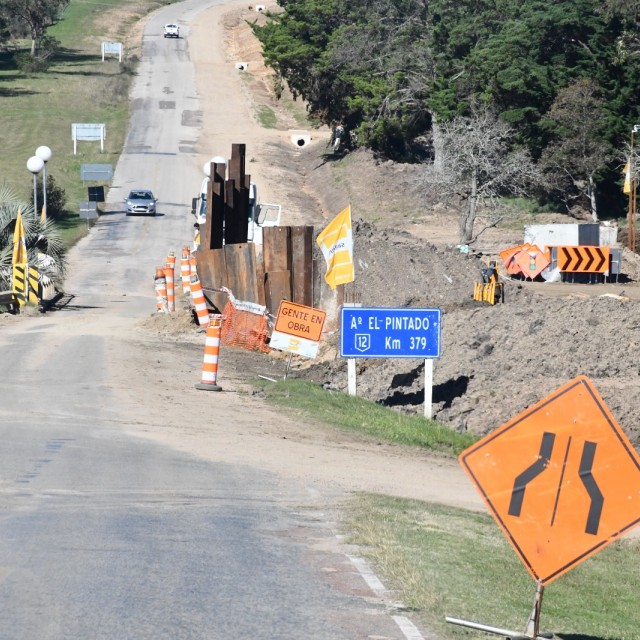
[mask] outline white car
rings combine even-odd
[[[179,38],[179,27],[175,24],[172,23],[164,25],[164,38],[171,37]]]

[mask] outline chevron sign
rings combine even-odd
[[[561,272],[602,273],[609,270],[609,247],[587,246],[574,246],[568,247],[564,247],[558,247],[558,266]]]

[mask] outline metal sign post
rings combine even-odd
[[[486,632],[505,637],[508,640],[551,640],[554,636],[553,632],[539,632],[539,623],[544,587],[541,583],[537,583],[533,607],[524,633],[492,626],[457,618],[446,617],[447,622],[461,626]]]

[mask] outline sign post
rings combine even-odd
[[[104,152],[104,142],[106,138],[106,125],[103,123],[72,123],[72,135],[74,154],[75,156],[77,153],[77,141],[100,141],[100,149],[101,153]]]
[[[580,375],[465,450],[459,457],[460,463],[480,494],[487,507],[538,586],[534,608],[524,638],[536,638],[543,587],[581,563],[640,523],[640,458],[589,379]],[[447,620],[468,627],[474,622]]]
[[[344,305],[341,310],[341,323],[340,356],[351,359],[358,358],[421,358],[425,360],[425,389],[424,416],[430,419],[432,414],[433,359],[440,357],[441,343],[441,308],[397,308],[351,307]],[[355,394],[355,379],[353,383]]]

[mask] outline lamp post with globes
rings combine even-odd
[[[41,172],[44,169],[45,163],[43,159],[35,155],[27,160],[27,168],[33,175],[33,184],[34,206],[34,210],[37,214],[37,174]]]
[[[47,162],[51,159],[52,155],[52,150],[47,146],[41,146],[36,149],[35,155],[42,160],[44,164],[43,169],[43,210],[42,219],[45,220],[47,213],[47,201],[46,178],[46,166]]]

